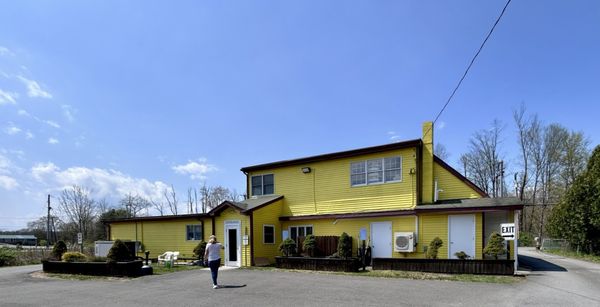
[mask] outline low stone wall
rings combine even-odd
[[[438,273],[461,274],[475,274],[498,275],[514,275],[514,260],[471,260],[449,259],[422,259],[400,258],[373,258],[373,270],[393,270],[414,271]]]
[[[134,260],[136,261],[111,263],[105,262],[73,262],[51,261],[42,261],[43,267],[43,271],[49,273],[54,273],[77,274],[84,275],[107,276],[116,276],[137,277],[142,275],[142,271],[141,269],[143,262],[142,260]]]

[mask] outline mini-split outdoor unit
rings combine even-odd
[[[415,241],[414,234],[413,232],[395,232],[394,235],[394,251],[399,252],[413,252],[414,250]]]

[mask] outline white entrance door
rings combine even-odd
[[[471,257],[475,257],[475,215],[471,214],[466,215],[449,215],[449,225],[448,234],[449,239],[448,258],[453,259],[457,259],[455,253],[462,251]]]
[[[392,222],[372,222],[371,225],[371,238],[372,258],[390,258],[392,255]]]
[[[241,266],[241,256],[240,221],[225,221],[224,232],[225,262],[225,266],[234,266],[238,267]]]

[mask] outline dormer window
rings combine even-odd
[[[265,195],[274,194],[274,178],[273,174],[269,174],[265,175],[261,175],[253,176],[251,178],[252,191],[252,195]]]
[[[359,186],[401,181],[401,159],[400,155],[395,157],[390,157],[378,159],[373,159],[351,163],[351,186]]]

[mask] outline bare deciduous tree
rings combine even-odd
[[[136,217],[144,210],[151,206],[151,202],[145,198],[137,194],[135,195],[128,193],[120,201],[121,207],[125,209],[129,217]]]
[[[94,218],[96,211],[96,205],[94,201],[90,196],[90,192],[86,189],[79,186],[75,185],[71,188],[63,190],[59,197],[59,209],[64,214],[68,221],[70,223],[77,226],[79,232],[83,234],[84,238],[87,238],[89,232],[93,227]]]
[[[171,185],[171,189],[165,189],[163,194],[171,212],[174,215],[178,215],[178,201],[177,199],[175,190],[173,185]]]
[[[157,210],[161,217],[162,216],[164,215],[165,207],[165,203],[160,200],[156,200],[152,199],[153,200],[150,200],[152,207],[156,210]]]
[[[434,148],[434,154],[438,157],[443,160],[447,160],[448,159],[450,155],[445,146],[441,143],[436,143],[435,147]]]
[[[497,197],[501,196],[504,188],[502,184],[503,180],[503,164],[500,155],[500,138],[502,127],[500,121],[494,119],[491,129],[478,131],[472,136],[469,146],[469,152],[461,156],[461,160],[465,165],[465,172],[471,180],[492,197]]]

